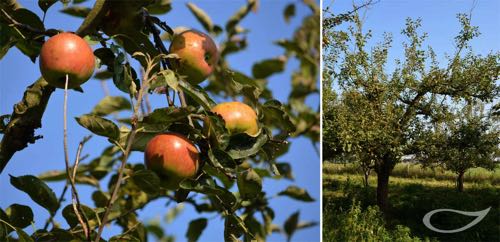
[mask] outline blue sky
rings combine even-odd
[[[475,53],[485,55],[493,51],[500,51],[500,1],[478,0],[477,1],[469,0],[443,1],[427,0],[412,1],[414,0],[379,0],[376,4],[360,11],[360,16],[364,16],[364,31],[372,30],[373,36],[369,44],[372,45],[383,40],[383,32],[393,33],[393,46],[389,53],[388,64],[389,69],[393,66],[395,57],[402,59],[404,53],[401,43],[407,39],[399,33],[405,26],[405,20],[409,17],[414,19],[418,18],[422,18],[422,25],[419,31],[428,33],[428,37],[423,46],[432,46],[442,64],[445,63],[444,54],[453,54],[454,48],[454,37],[460,32],[460,25],[455,16],[459,13],[469,13],[472,7],[473,7],[471,24],[479,27],[481,35],[470,43]],[[328,7],[336,14],[351,10],[353,1],[349,0],[326,0],[322,3],[324,8]],[[357,4],[364,1],[355,0],[354,2]]]
[[[50,170],[64,168],[62,141],[62,129],[63,119],[62,112],[63,90],[57,90],[51,97],[42,121],[43,128],[36,131],[37,134],[43,134],[44,138],[29,146],[21,152],[16,153],[0,177],[0,207],[5,208],[14,202],[31,206],[35,214],[35,228],[42,228],[48,214],[44,209],[30,201],[28,196],[12,187],[9,182],[8,174],[16,175],[37,174]],[[273,44],[275,40],[291,37],[295,29],[310,11],[303,5],[298,3],[297,14],[288,25],[281,16],[287,1],[262,1],[258,13],[252,13],[240,24],[252,31],[248,35],[249,46],[245,51],[231,56],[228,60],[233,68],[250,75],[252,64],[257,61],[278,56],[284,53],[281,48]],[[276,215],[274,222],[281,225],[291,213],[301,210],[300,220],[319,222],[320,216],[319,198],[320,192],[320,165],[319,158],[308,139],[293,139],[290,152],[279,160],[291,162],[295,177],[295,184],[307,189],[317,201],[313,203],[301,203],[285,197],[271,199],[271,206],[275,209]],[[0,114],[10,114],[14,104],[21,100],[24,89],[40,76],[38,63],[33,63],[13,47],[0,62]],[[104,95],[98,81],[92,79],[83,85],[85,93],[69,92],[68,128],[70,157],[74,157],[78,143],[89,132],[77,124],[72,118],[89,112]],[[204,217],[209,218],[209,224],[199,241],[223,241],[223,221],[213,214],[197,214],[190,205],[185,205],[182,214],[170,224],[164,226],[166,233],[175,235],[178,241],[184,241],[189,220]],[[197,1],[196,4],[207,12],[215,23],[222,24],[246,2],[244,1],[217,2],[213,1]],[[160,18],[173,27],[184,26],[203,29],[186,7],[183,1],[175,1],[171,12]],[[82,19],[67,16],[58,12],[62,5],[58,3],[48,11],[45,21],[46,27],[73,31],[81,24]],[[290,74],[299,64],[295,61],[289,61],[285,73],[271,76],[269,86],[278,100],[286,101],[290,88]],[[152,203],[139,213],[142,220],[162,219],[169,208],[174,205],[165,206],[166,200],[159,200]],[[86,145],[83,153],[96,157],[108,143],[104,138],[94,137]],[[319,241],[319,226],[300,231],[294,235],[294,241]],[[276,182],[271,180],[264,180],[264,186],[270,196],[293,184],[287,181]],[[87,186],[78,186],[79,192],[84,204],[94,205],[89,196],[93,190]],[[41,16],[42,12],[37,5],[37,1],[18,1],[25,7]],[[164,97],[152,97],[152,106],[158,108],[164,106]],[[105,239],[120,232],[116,227],[107,227],[104,233]],[[316,108],[319,104],[319,95],[315,95],[307,100],[308,104]],[[62,191],[63,183],[49,183],[57,195]],[[135,153],[130,157],[129,162],[142,162],[142,153]],[[282,235],[275,234],[269,237],[269,241],[282,241],[286,238]],[[112,95],[123,95],[112,84],[107,83]],[[67,226],[60,214],[56,219],[62,222],[63,227]],[[30,226],[26,231],[33,232]],[[67,192],[67,201],[71,198]]]

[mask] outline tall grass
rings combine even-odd
[[[391,174],[392,177],[423,179],[432,179],[440,181],[450,181],[455,182],[457,175],[440,167],[430,168],[423,167],[419,164],[409,163],[398,163],[393,170]],[[465,173],[464,182],[473,183],[485,183],[496,186],[496,185],[500,185],[500,167],[498,167],[492,171],[482,168],[474,168],[470,169]],[[354,163],[338,164],[339,163],[323,162],[323,174],[362,174],[361,169],[358,164]]]
[[[484,177],[484,170],[470,175],[480,182],[467,182],[465,192],[457,192],[454,186],[454,179],[447,179],[439,180],[431,178],[427,172],[413,172],[415,168],[410,166],[406,173],[398,165],[399,174],[406,174],[407,177],[395,176],[391,177],[389,187],[389,196],[390,208],[387,214],[384,226],[387,230],[383,231],[372,210],[376,203],[376,174],[370,176],[369,187],[363,187],[363,176],[355,172],[351,174],[347,173],[349,168],[341,167],[337,164],[333,166],[327,165],[323,175],[323,208],[325,241],[334,241],[327,238],[339,238],[339,236],[351,236],[356,239],[356,234],[369,233],[375,234],[371,241],[387,240],[395,233],[403,235],[407,241],[415,240],[415,235],[422,240],[441,241],[500,241],[500,186],[491,184],[479,177]],[[425,214],[434,209],[447,208],[465,211],[478,211],[490,207],[490,211],[480,223],[465,231],[453,234],[445,234],[433,232],[423,225],[422,219]],[[433,217],[432,222],[435,227],[445,229],[454,229],[462,227],[471,222],[473,218],[453,213],[442,213]],[[353,225],[365,224],[369,220],[375,221],[376,226],[363,230]],[[354,224],[343,223],[334,219],[350,219]],[[422,178],[414,178],[418,174]],[[348,231],[357,231],[352,234]]]

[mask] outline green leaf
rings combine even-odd
[[[218,200],[220,200],[225,208],[226,209],[232,209],[232,207],[236,205],[236,197],[229,191],[215,184],[215,181],[209,176],[205,175],[205,176],[200,177],[197,181],[189,179],[184,180],[180,183],[180,187],[187,190],[218,197]]]
[[[171,4],[172,0],[157,0],[152,2],[154,3],[152,4],[151,4],[146,7],[148,11],[148,13],[156,15],[164,14],[170,11],[172,8]]]
[[[296,7],[294,3],[291,3],[286,6],[283,14],[286,22],[289,23],[291,18],[291,17],[295,16],[296,12]]]
[[[152,138],[158,134],[160,134],[157,132],[137,132],[133,141],[131,148],[131,150],[136,151],[140,151],[144,152],[145,148],[147,144]],[[127,142],[130,134],[130,130],[126,128],[122,127],[120,131],[120,135],[119,142],[122,147],[126,147],[127,146]]]
[[[41,206],[45,208],[50,212],[53,213],[57,210],[58,206],[58,201],[56,196],[52,189],[46,185],[43,181],[34,176],[30,175],[21,176],[17,177],[10,175],[10,182],[13,186],[22,191],[28,194],[32,200]]]
[[[98,135],[107,137],[113,140],[117,140],[120,135],[120,131],[116,124],[109,120],[92,114],[86,114],[75,118],[78,123],[83,127],[87,129],[93,133]]]
[[[293,185],[291,185],[284,190],[278,193],[278,195],[283,196],[287,196],[294,199],[306,202],[314,202],[315,200],[310,196],[306,190]]]
[[[143,120],[139,123],[138,127],[143,127],[144,131],[151,132],[163,132],[167,130],[172,123],[179,121],[185,120],[190,113],[194,112],[193,107],[189,106],[187,107],[171,107],[156,109],[152,112],[143,118]]]
[[[262,107],[264,115],[263,120],[264,123],[278,127],[290,133],[294,132],[297,129],[291,120],[290,117],[284,107],[279,101],[275,100],[268,100]]]
[[[163,229],[160,225],[159,222],[151,222],[150,224],[146,225],[146,228],[149,234],[153,234],[156,238],[156,239],[160,239],[163,238],[165,233],[164,233]]]
[[[281,72],[285,69],[286,59],[282,58],[276,58],[274,59],[269,59],[256,63],[252,66],[252,74],[255,78],[260,79],[264,79],[276,73]]]
[[[281,163],[276,163],[276,166],[281,176],[282,176],[287,179],[291,180],[295,180],[294,179],[292,171],[292,168],[290,164],[288,163],[283,162]]]
[[[232,136],[228,147],[226,152],[234,159],[239,159],[248,157],[257,154],[263,145],[267,142],[268,138],[267,134],[265,132],[261,132],[257,137],[252,137],[244,133],[238,134]]]
[[[110,48],[99,48],[94,51],[94,55],[100,59],[101,63],[108,66],[109,67],[114,67],[115,59],[116,58],[114,53],[113,52]],[[123,61],[123,60],[124,59],[120,60]]]
[[[16,227],[23,228],[27,227],[28,226],[34,221],[33,218],[34,216],[32,211],[30,207],[18,204],[11,204],[6,210],[6,214],[7,214],[9,218],[10,224]]]
[[[187,3],[186,5],[191,12],[202,25],[206,31],[211,32],[212,32],[213,28],[213,23],[210,17],[200,8],[193,3]]]
[[[102,99],[99,102],[93,109],[91,113],[99,116],[103,116],[124,110],[129,110],[131,109],[131,105],[129,101],[125,98],[121,96],[107,96]]]
[[[2,33],[0,36],[0,60],[5,56],[10,49],[12,47],[15,45],[16,41],[15,37],[10,33],[8,25],[2,22],[0,22],[0,33]]]
[[[100,71],[96,72],[93,78],[100,80],[105,80],[109,79],[113,77],[113,72],[107,71],[108,70],[104,71]]]
[[[208,153],[209,159],[215,167],[221,167],[234,169],[237,165],[235,161],[233,160],[231,156],[222,150],[215,148],[211,148],[213,149],[209,149]]]
[[[59,11],[61,12],[75,17],[79,17],[84,18],[90,13],[91,9],[87,7],[77,6],[73,6],[65,8],[61,10]]]
[[[43,12],[47,12],[48,9],[59,0],[38,0],[38,5]]]
[[[148,170],[140,170],[135,172],[134,172],[131,177],[133,182],[143,191],[149,194],[157,194],[159,193],[160,183],[160,179],[157,174],[152,171]]]
[[[1,219],[5,222],[1,222],[0,220],[0,239],[3,239],[7,237],[13,230],[7,223],[11,224],[10,223],[9,219],[6,213],[0,208],[0,219]]]
[[[225,27],[227,32],[231,35],[235,33],[235,28],[239,23],[252,9],[257,3],[257,1],[255,0],[249,0],[247,4],[239,9],[228,21]]]
[[[253,79],[247,76],[240,72],[236,71],[228,71],[224,72],[224,78],[231,79],[233,84],[236,91],[241,93],[253,103],[255,104],[258,103],[258,100],[261,94],[264,87],[262,87]]]
[[[194,220],[190,221],[188,229],[186,233],[187,240],[190,242],[194,242],[198,240],[201,235],[203,231],[206,227],[208,222],[206,218],[201,218]]]
[[[11,33],[14,33],[15,38],[17,39],[16,46],[21,52],[30,58],[33,63],[39,55],[43,41],[43,36],[36,36],[33,33],[26,30],[21,30],[17,31],[11,28]],[[44,31],[45,29],[44,25],[40,18],[34,13],[27,9],[23,8],[20,8],[11,13],[11,15],[15,20],[22,24],[28,25],[34,28],[39,30]]]
[[[260,193],[262,189],[262,180],[260,176],[252,169],[251,168],[246,170],[238,175],[237,184],[240,194],[242,198],[247,199],[256,198],[259,193],[260,195]]]
[[[297,230],[302,229],[303,229],[316,226],[318,225],[318,222],[310,221],[306,221],[308,222],[299,222],[299,224],[297,226]]]
[[[77,235],[74,235],[69,231],[63,229],[57,228],[53,228],[49,233],[45,230],[40,229],[33,233],[32,236],[35,241],[72,241],[73,239],[77,239]]]
[[[208,95],[203,89],[198,86],[194,86],[184,81],[180,81],[179,83],[179,87],[189,96],[206,110],[210,110],[213,105],[214,107],[215,103]]]
[[[288,241],[290,241],[292,236],[296,230],[298,225],[299,217],[300,212],[298,211],[294,213],[285,221],[284,226],[284,228],[287,238]]]
[[[224,231],[224,240],[227,241],[240,241],[238,238],[242,236],[244,233],[248,233],[248,230],[245,225],[242,219],[238,216],[234,214],[229,214],[231,215],[226,216],[225,220]]]
[[[96,207],[104,207],[106,206],[108,202],[110,197],[109,194],[106,193],[102,191],[98,190],[92,193],[92,200],[93,200]]]
[[[124,241],[131,242],[140,242],[142,241],[138,238],[130,234],[122,234],[114,236],[109,239],[109,242],[120,242]]]
[[[173,89],[173,90],[178,91],[179,80],[177,78],[175,74],[172,70],[162,70],[157,74],[157,78],[154,79],[150,84],[149,88],[150,90],[154,90],[159,87],[164,87],[168,86]]]
[[[132,89],[134,95],[134,85],[136,81],[137,75],[134,70],[129,63],[124,63],[125,59],[125,53],[120,52],[114,60],[113,69],[113,82],[118,89],[126,93],[130,93]]]
[[[72,228],[80,224],[76,214],[75,215],[74,209],[72,204],[68,204],[62,211],[62,214],[69,226]],[[96,218],[96,214],[93,209],[89,207],[82,204],[81,208],[84,214],[80,213],[82,217],[85,216],[88,218],[90,227],[91,226],[93,226],[97,224]]]
[[[225,123],[221,116],[210,112],[206,112],[206,118],[204,124],[204,130],[209,139],[210,143],[213,148],[217,147],[223,150],[226,149],[229,143],[230,137],[229,131],[225,128]]]
[[[19,239],[18,237],[18,242],[33,242],[34,240],[25,232],[21,229],[20,228],[16,228],[16,232],[17,232]]]

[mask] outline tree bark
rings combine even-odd
[[[382,212],[385,214],[387,213],[389,207],[388,194],[389,179],[393,166],[391,161],[383,161],[377,168],[376,170],[377,174],[377,204]]]
[[[457,189],[459,192],[463,192],[464,188],[463,185],[464,173],[466,173],[462,171],[458,173],[457,180]]]
[[[363,169],[364,175],[364,186],[367,187],[369,186],[369,180],[370,170],[369,168],[367,169]]]

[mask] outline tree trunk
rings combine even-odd
[[[370,173],[370,169],[364,169],[364,186],[367,187],[369,186],[369,181],[368,181]]]
[[[394,162],[388,160],[384,160],[377,168],[376,170],[377,174],[377,204],[382,212],[386,215],[389,207],[388,194],[389,177],[394,165],[390,165]]]
[[[457,189],[459,192],[463,192],[464,188],[463,187],[463,183],[464,173],[466,173],[462,171],[458,173],[457,180]]]

